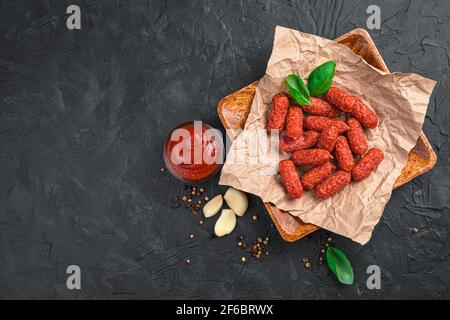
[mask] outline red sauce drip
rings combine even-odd
[[[212,131],[208,131],[211,127],[204,123],[202,124],[199,122],[196,129],[193,121],[182,125],[174,129],[166,141],[165,148],[165,157],[166,165],[171,172],[178,178],[184,181],[193,182],[203,181],[213,176],[219,168],[221,161],[218,137]],[[176,129],[184,129],[182,132]]]

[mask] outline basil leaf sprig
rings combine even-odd
[[[351,264],[344,252],[334,247],[328,247],[326,253],[326,258],[328,267],[331,271],[342,284],[349,285],[353,284],[354,276],[353,269]]]
[[[314,69],[311,73],[308,78],[308,85],[311,96],[318,97],[323,95],[327,92],[331,85],[335,74],[336,62],[334,61],[329,61]]]
[[[289,75],[285,80],[288,89],[291,95],[297,103],[298,103],[303,106],[309,106],[310,104],[310,93],[308,88],[305,84],[303,80],[297,75],[292,74],[294,75]]]

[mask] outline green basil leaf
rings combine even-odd
[[[303,106],[309,106],[310,104],[310,93],[308,88],[300,77],[296,75],[289,75],[286,79],[285,81],[289,91],[291,95],[294,99],[298,103]]]
[[[340,250],[336,248],[332,247],[328,247],[326,254],[327,264],[329,268],[332,272],[342,284],[350,285],[353,284],[354,276],[353,269],[346,255]]]
[[[323,95],[327,92],[331,85],[335,74],[336,62],[334,61],[328,61],[314,69],[309,76],[308,81],[308,85],[310,92],[311,96],[318,97]]]

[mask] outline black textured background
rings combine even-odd
[[[431,299],[450,298],[449,183],[449,131],[450,1],[378,1],[272,1],[268,0],[246,1],[60,1],[0,1],[0,298],[223,298],[227,299],[290,298],[422,298]],[[249,214],[240,220],[233,236],[212,240],[213,221],[201,226],[196,223],[201,218],[181,209],[171,209],[171,196],[180,193],[182,184],[159,170],[162,166],[162,140],[172,127],[187,120],[202,119],[221,128],[215,107],[222,97],[261,77],[271,52],[275,25],[286,26],[332,39],[366,23],[366,10],[369,4],[378,4],[382,10],[382,30],[370,32],[391,70],[417,73],[439,81],[430,104],[424,129],[440,159],[435,169],[394,192],[371,242],[363,247],[337,236],[337,245],[345,250],[353,263],[356,277],[354,286],[345,287],[337,283],[325,267],[317,264],[319,248],[326,232],[321,231],[298,243],[288,244],[278,236],[260,201],[253,197]],[[252,237],[268,234],[273,238],[269,248],[272,254],[263,262],[241,263],[235,238],[240,232]],[[65,11],[69,4],[79,4],[82,11],[82,30],[67,31]],[[66,289],[66,267],[72,263],[82,268],[82,291]],[[378,264],[382,272],[382,291],[369,291],[366,286],[366,267]],[[211,195],[225,189],[217,186],[217,177],[205,186]],[[301,258],[309,255],[314,268],[304,269]],[[261,217],[256,223],[249,218],[253,213]],[[192,258],[193,265],[182,264],[186,257]],[[187,240],[190,233],[196,234],[196,240]],[[412,234],[410,228],[419,228],[418,234]]]

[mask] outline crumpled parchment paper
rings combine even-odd
[[[222,170],[220,184],[232,186],[238,189],[260,196],[264,202],[270,202],[302,220],[347,237],[361,244],[367,243],[390,198],[394,183],[406,164],[409,151],[414,147],[421,131],[430,97],[436,82],[415,74],[392,73],[387,74],[372,67],[348,48],[333,41],[309,34],[277,26],[272,54],[265,75],[259,83],[244,130],[233,142]],[[278,157],[274,155],[270,161],[257,162],[253,154],[248,153],[248,147],[254,143],[251,137],[261,137],[261,129],[266,128],[266,120],[272,97],[280,91],[288,92],[283,82],[286,76],[295,73],[306,79],[313,69],[328,60],[335,60],[337,64],[333,86],[340,87],[364,100],[379,115],[380,123],[376,129],[366,130],[369,147],[380,147],[385,152],[385,159],[375,172],[363,182],[353,182],[342,191],[325,201],[316,199],[312,192],[304,192],[302,199],[292,200],[287,196],[278,174]],[[263,134],[263,139],[270,140],[268,134]],[[269,144],[263,144],[263,148],[270,148]],[[282,154],[281,159],[290,155]]]

